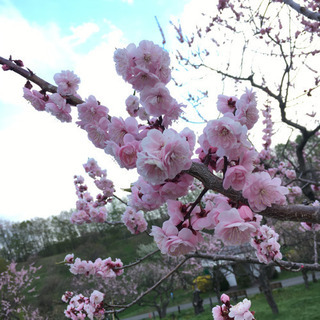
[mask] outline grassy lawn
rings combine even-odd
[[[169,307],[183,304],[192,302],[193,292],[191,288],[188,290],[179,289],[174,291],[174,300],[170,302]],[[128,318],[137,315],[145,313],[149,313],[155,310],[153,307],[145,307],[135,305],[120,314],[121,319]],[[273,282],[278,282],[290,278],[301,276],[301,272],[292,272],[283,270],[276,279],[270,280]],[[210,297],[215,297],[215,293],[202,293],[201,296],[204,299]],[[193,310],[189,313],[194,317]],[[188,318],[179,318],[182,319],[190,319]],[[262,296],[262,300],[265,298]],[[205,307],[208,309],[208,306]]]
[[[276,290],[273,291],[274,297],[279,309],[279,315],[276,316],[272,314],[271,310],[266,301],[264,296],[261,293],[250,298],[252,305],[251,310],[256,312],[255,316],[257,320],[268,320],[272,319],[283,320],[292,320],[301,319],[316,320],[320,319],[319,311],[320,293],[320,283],[310,283],[310,290],[305,289],[304,284]],[[205,305],[205,312],[199,315],[195,316],[193,309],[186,310],[180,313],[170,314],[165,318],[166,320],[179,319],[213,320],[209,305]]]

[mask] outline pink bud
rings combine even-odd
[[[222,294],[220,298],[221,302],[225,304],[230,301],[230,297],[228,295],[224,294]]]

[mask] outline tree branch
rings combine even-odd
[[[300,6],[300,5],[292,0],[282,0],[283,2],[284,3],[288,5],[293,9],[299,13],[312,20],[319,21],[320,21],[320,13],[311,11],[305,7]]]
[[[249,256],[241,257],[233,255],[212,254],[214,255],[199,252],[194,253],[186,255],[186,257],[191,258],[199,258],[214,261],[230,261],[247,263],[265,265],[265,264],[261,262],[257,259]],[[320,271],[320,265],[316,263],[312,264],[307,264],[295,262],[286,261],[280,260],[282,261],[270,262],[267,266],[279,266],[283,267],[292,271],[300,271],[301,269],[308,270]]]
[[[160,251],[159,249],[158,249],[154,251],[137,260],[136,262],[120,267],[115,267],[114,270],[118,270],[128,268],[136,265],[140,263],[144,260],[148,258],[154,254]]]
[[[167,274],[157,282],[151,287],[142,293],[134,300],[128,304],[126,305],[108,305],[108,307],[113,308],[120,308],[122,309],[111,311],[106,311],[106,313],[115,313],[121,312],[135,304],[145,296],[150,293],[150,292],[156,288],[164,281],[180,268],[187,260],[191,258],[192,257],[187,257],[183,260],[176,266]]]
[[[19,66],[12,61],[0,57],[0,64],[2,65],[6,65],[11,70],[20,75],[26,79],[38,85],[43,90],[47,92],[54,93],[58,92],[57,91],[57,87],[53,85],[39,77],[29,69],[25,69]],[[75,105],[83,103],[84,101],[74,96],[68,96],[66,101],[70,104],[75,106]]]
[[[303,205],[288,205],[284,206],[276,205],[271,206],[273,207],[269,207],[263,211],[258,213],[267,217],[275,218],[279,220],[287,220],[301,222],[320,223],[320,207],[316,207]],[[197,179],[201,181],[206,188],[220,193],[224,195],[230,199],[236,202],[240,202],[248,205],[248,201],[242,196],[241,192],[236,191],[232,189],[225,190],[222,184],[222,180],[210,172],[206,166],[202,164],[193,162],[191,168],[185,172],[191,175]]]

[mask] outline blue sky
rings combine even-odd
[[[118,0],[92,0],[64,1],[58,0],[52,1],[30,0],[24,0],[14,1],[11,2],[23,15],[29,22],[44,25],[52,22],[57,23],[63,34],[68,35],[72,34],[71,28],[75,28],[85,22],[95,23],[107,32],[107,26],[105,20],[109,21],[115,26],[123,31],[126,38],[133,42],[136,42],[146,38],[151,39],[156,42],[161,42],[161,38],[154,17],[157,16],[163,25],[167,25],[171,17],[179,15],[183,11],[184,5],[189,1],[185,0],[172,1],[166,0],[130,0],[126,1]]]
[[[80,95],[85,98],[90,94],[94,95],[110,109],[113,115],[125,115],[122,110],[124,100],[132,91],[116,74],[112,58],[115,48],[125,46],[131,42],[137,43],[145,39],[151,40],[160,45],[162,39],[155,20],[156,15],[169,41],[166,48],[170,51],[170,44],[174,41],[175,35],[169,21],[183,19],[191,26],[197,14],[213,1],[185,0],[172,1],[166,0],[105,0],[79,1],[0,0],[0,56],[7,57],[12,54],[14,59],[22,59],[27,67],[46,80],[51,82],[54,74],[66,69],[73,70],[81,77]],[[74,125],[63,124],[47,114],[36,112],[22,97],[22,90],[25,80],[11,72],[0,72],[0,146],[1,150],[0,165],[0,193],[1,197],[0,218],[16,221],[37,217],[46,217],[74,208],[76,199],[73,183],[73,174],[85,174],[81,164],[86,162],[88,157],[95,157],[103,168],[107,168],[110,179],[114,180],[117,190],[128,187],[131,182],[135,181],[135,172],[119,171],[113,161],[107,158],[103,151],[93,147],[84,133]]]

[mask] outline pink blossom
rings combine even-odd
[[[32,91],[25,87],[24,86],[23,91],[24,92],[23,97],[28,101],[29,101],[34,108],[39,111],[44,111],[45,109],[46,99],[44,95],[39,92],[35,90],[32,90]]]
[[[215,306],[212,310],[213,319],[216,320],[225,320],[225,316],[223,315],[226,314],[222,311],[227,307],[225,305],[219,306],[221,305],[216,305],[218,306]]]
[[[153,184],[158,184],[162,183],[167,179],[172,179],[183,170],[189,169],[192,163],[191,158],[192,153],[190,149],[187,141],[172,129],[167,129],[162,133],[157,130],[153,129],[148,132],[147,137],[142,140],[141,145],[141,152],[138,153],[137,168],[138,173],[142,176],[149,182]]]
[[[152,86],[145,87],[141,92],[140,98],[142,106],[144,106],[147,113],[150,115],[158,117],[167,113],[170,109],[172,102],[172,98],[168,90],[163,83],[159,82],[156,85]]]
[[[147,228],[147,223],[144,217],[144,215],[142,211],[136,211],[132,208],[128,206],[122,216],[122,220],[128,229],[132,234],[138,234],[144,232]]]
[[[78,210],[73,212],[71,217],[70,219],[71,223],[78,224],[80,225],[84,223],[89,223],[90,221],[90,216],[88,212],[84,210]]]
[[[93,158],[88,158],[88,159],[87,163],[83,164],[83,166],[85,170],[89,175],[92,178],[106,176],[107,174],[106,170],[102,170],[95,159]]]
[[[160,207],[165,201],[163,197],[159,194],[159,190],[160,186],[153,186],[146,181],[140,176],[138,180],[133,185],[131,188],[131,194],[129,197],[129,205],[137,210],[143,210],[147,211],[154,210]]]
[[[252,174],[248,177],[242,193],[244,197],[248,199],[250,206],[252,210],[258,212],[263,211],[266,207],[270,207],[274,204],[278,204],[282,205],[286,203],[285,195],[288,194],[288,188],[281,186],[281,180],[278,178],[271,179],[270,175],[266,172],[258,172]]]
[[[257,159],[258,157],[258,153],[253,149],[251,150],[247,149],[243,149],[245,150],[241,153],[239,161],[239,165],[243,166],[247,171],[248,172],[252,172],[254,168],[254,163]]]
[[[64,261],[66,264],[70,264],[74,263],[74,254],[68,254],[68,256],[67,254],[64,260]]]
[[[77,123],[81,128],[85,128],[86,125],[91,124],[99,123],[100,119],[103,118],[107,118],[108,116],[109,109],[106,107],[99,104],[94,96],[90,95],[86,101],[85,103],[79,104],[77,105],[79,121]]]
[[[145,88],[148,87],[154,87],[158,82],[159,84],[159,79],[157,76],[145,69],[140,67],[136,67],[133,69],[134,75],[127,81],[131,84],[134,89],[140,92],[141,91]]]
[[[54,80],[58,86],[57,92],[63,96],[74,95],[78,89],[79,87],[80,79],[75,75],[73,71],[65,70],[67,71],[61,71],[61,73],[58,73],[54,75]]]
[[[264,225],[257,229],[251,240],[251,244],[256,250],[256,254],[259,261],[263,263],[268,263],[273,260],[282,259],[282,255],[280,251],[280,245],[278,242],[279,235],[271,228],[266,225]]]
[[[167,200],[167,203],[168,213],[170,217],[170,221],[171,221],[173,225],[177,225],[181,222],[184,221],[184,218],[187,212],[187,206],[182,204],[182,202],[174,200]]]
[[[97,187],[98,188],[103,191],[103,194],[107,197],[111,197],[113,194],[115,190],[114,187],[113,182],[105,177],[101,177],[100,180],[95,180],[94,182]]]
[[[226,303],[230,302],[230,297],[228,295],[224,294],[222,294],[220,298],[221,302],[225,304],[228,304]]]
[[[70,112],[71,114],[71,109],[70,105],[66,103],[66,101],[60,94],[56,93],[50,96],[49,102],[47,102],[45,106],[45,110],[53,115],[62,122],[71,122],[72,118]]]
[[[117,73],[121,76],[127,81],[130,79],[132,72],[131,68],[133,67],[134,63],[134,57],[132,56],[132,52],[136,50],[136,46],[134,44],[130,44],[124,49],[117,49],[114,53],[114,55],[113,60],[114,58]]]
[[[236,107],[237,98],[232,96],[218,95],[217,108],[220,112],[224,114],[230,112],[234,112]]]
[[[240,154],[238,148],[245,144],[246,127],[237,122],[230,116],[227,113],[225,116],[219,119],[209,121],[204,129],[204,133],[208,142],[211,147],[217,147],[217,156],[225,156],[227,152],[236,152]]]
[[[100,304],[103,300],[104,298],[104,294],[96,290],[94,290],[90,296],[90,302],[92,305],[96,305]]]
[[[160,64],[164,62],[164,56],[162,55],[168,56],[168,54],[157,45],[155,45],[152,41],[144,40],[139,43],[139,45],[136,51],[135,58],[135,62],[137,66],[142,67],[148,70],[153,73],[156,73],[158,68],[159,68]],[[168,65],[169,64],[169,60],[167,60]]]
[[[123,145],[120,147],[115,143],[112,141],[108,141],[106,144],[105,152],[108,154],[112,155],[118,163],[120,167],[124,168],[131,169],[136,167],[137,155],[137,154],[140,150],[140,141],[138,141],[130,134],[126,134],[123,141]]]
[[[246,221],[242,218],[241,218],[238,210],[234,208],[230,209],[230,210],[223,212],[219,215],[219,222],[215,229],[216,236],[221,238],[224,243],[228,245],[234,245],[249,242],[251,237],[251,233],[255,232],[258,226],[255,222],[251,221]]]
[[[108,119],[104,117],[100,119],[98,123],[94,123],[85,125],[84,129],[87,131],[89,140],[98,148],[104,149],[109,138],[108,130],[110,123]]]
[[[259,112],[257,108],[256,107],[256,102],[246,103],[241,99],[237,101],[237,107],[235,115],[236,117],[242,125],[246,125],[249,130],[253,128],[254,124],[258,121],[259,117]]]
[[[245,298],[242,302],[240,302],[236,305],[231,307],[230,309],[229,316],[230,318],[234,318],[234,320],[250,320],[254,319],[254,317],[252,313],[249,310],[251,306],[251,301]]]
[[[126,109],[130,116],[135,117],[138,115],[139,105],[139,98],[137,96],[131,95],[126,99],[125,103],[126,105]]]
[[[122,146],[124,143],[123,139],[126,134],[129,133],[134,137],[138,137],[138,125],[137,120],[133,117],[129,117],[124,120],[122,118],[112,117],[111,122],[108,129],[109,129],[109,133],[110,139],[120,146]]]
[[[301,222],[301,227],[303,227],[299,229],[302,231],[319,231],[320,229],[320,224],[315,224],[303,222]]]
[[[171,221],[164,221],[162,228],[157,227],[153,225],[151,234],[154,238],[159,248],[163,254],[173,255],[171,256],[183,255],[195,249],[198,242],[202,240],[200,233],[194,232],[187,228],[182,228],[179,232],[178,228],[173,225]]]
[[[296,172],[293,170],[286,170],[285,173],[286,177],[291,180],[295,179],[296,177]]]
[[[170,107],[169,107],[167,112],[164,114],[162,124],[165,128],[167,128],[172,125],[172,122],[178,120],[182,112],[182,108],[185,107],[186,107],[186,105],[180,104],[174,99],[172,99]]]
[[[96,208],[91,208],[90,211],[90,221],[92,222],[99,223],[103,223],[106,221],[107,217],[107,210],[104,206]]]
[[[190,185],[192,184],[194,179],[191,175],[187,174],[179,174],[173,179],[167,179],[163,185],[162,183],[158,190],[158,191],[160,195],[163,199],[176,199],[185,195],[188,193]]]
[[[70,272],[76,275],[77,274],[84,274],[88,276],[88,275],[92,273],[93,269],[93,263],[90,261],[84,261],[78,258],[77,257],[72,265],[70,265]]]
[[[73,292],[69,291],[66,291],[63,295],[61,299],[63,302],[68,303],[69,301],[72,297],[73,296]]]
[[[246,181],[247,176],[249,173],[244,167],[240,165],[237,165],[232,167],[228,167],[223,181],[223,185],[224,189],[228,189],[231,187],[235,190],[239,191],[240,189],[241,191]]]

